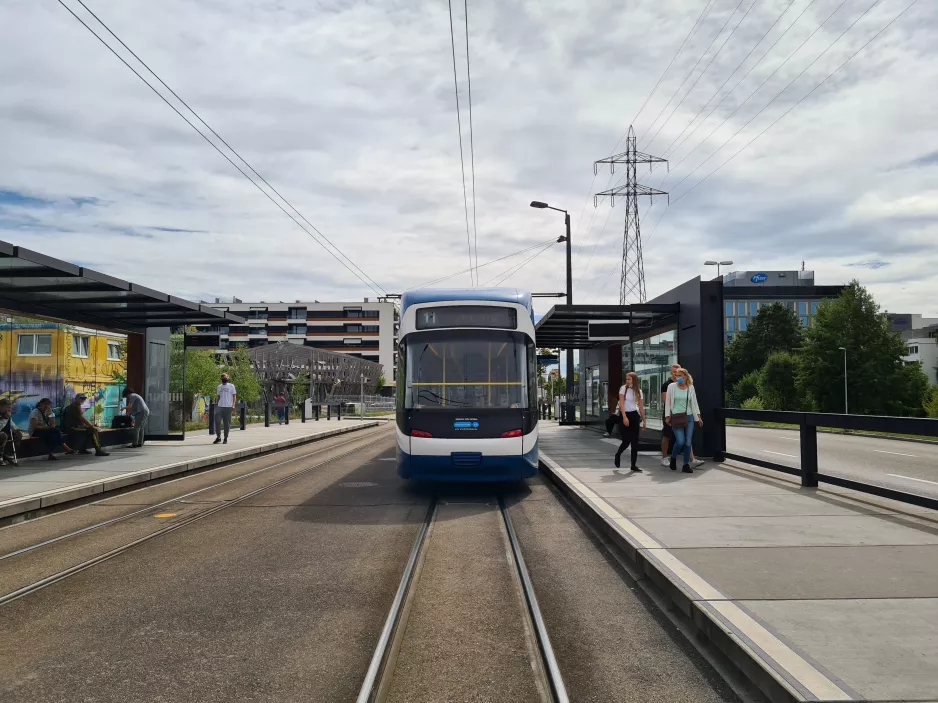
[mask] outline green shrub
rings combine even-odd
[[[762,400],[758,396],[754,396],[745,400],[742,404],[742,408],[748,410],[762,410],[764,409]]]

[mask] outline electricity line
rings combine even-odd
[[[700,73],[680,100],[646,145],[646,148],[649,148],[663,128],[667,125],[707,71],[751,11],[758,0],[753,0],[749,7],[735,27],[731,31]],[[746,0],[741,0],[721,28],[714,41],[719,37]]]
[[[775,21],[766,31],[752,47],[747,54],[727,77],[726,79],[706,103],[700,109],[693,118],[678,135],[665,150],[664,155],[666,157],[671,153],[671,149],[674,145],[684,134],[700,115],[720,93],[739,68],[746,62],[755,50],[768,35],[778,24],[791,6],[794,4],[795,0],[789,0],[788,5],[784,8]]]
[[[292,220],[327,252],[374,292],[386,295],[386,291],[372,279],[333,243],[265,179],[157,74],[81,0],[76,1],[188,110],[252,172],[266,185],[342,257],[347,260],[356,271],[332,251],[308,230],[212,141],[175,106],[134,68],[62,0],[57,1],[146,85],[172,109],[210,145]]]
[[[469,49],[468,20],[468,13],[467,0],[464,0],[467,71],[468,95],[469,121],[471,166],[473,205],[473,246],[475,253],[475,265],[478,270],[477,220],[476,215],[476,191],[474,161],[474,139],[472,111],[471,75]],[[478,271],[476,270],[476,281],[478,281]]]
[[[872,4],[840,33],[835,40],[831,43],[764,106],[756,113],[716,150],[675,185],[671,189],[676,189],[702,166],[720,151],[760,115],[794,84],[800,77],[812,67],[852,28],[875,7],[883,0],[875,0]]]
[[[698,58],[694,65],[687,74],[680,85],[677,87],[672,95],[641,137],[639,138],[637,143],[643,142],[645,135],[655,124],[671,103],[671,102],[696,69],[703,57],[717,39],[723,28],[716,34],[707,47]],[[709,14],[708,8],[704,21]]]
[[[828,75],[753,138],[706,176],[685,191],[671,203],[672,207],[737,156],[789,114],[799,105],[851,61],[918,2],[918,0],[912,0],[909,4]],[[865,11],[832,42],[831,47],[864,16],[872,10],[882,0],[875,0],[873,4]],[[670,206],[660,215],[653,228],[653,233],[665,215],[670,210]],[[825,53],[827,49],[819,57]]]
[[[884,32],[894,23],[909,9],[919,1],[913,0],[903,10],[858,49],[819,83],[741,148],[698,182],[679,196],[671,205],[675,204],[713,175],[742,152],[774,126],[812,94]],[[881,0],[877,0],[869,9],[876,5]]]
[[[675,166],[675,170],[686,160],[704,143],[715,133],[729,120],[738,113],[741,108],[748,103],[750,99],[756,95],[766,84],[772,78],[803,48],[808,42],[812,38],[825,26],[842,7],[846,4],[847,0],[841,0],[840,4],[830,13],[824,21],[820,23],[816,29],[806,38],[801,43],[801,44],[790,53],[762,82],[743,102],[734,109],[732,113],[728,116],[702,141],[686,155],[679,160]],[[763,109],[763,110],[776,98],[786,89],[784,89],[774,97]],[[717,152],[715,151],[705,161],[701,163],[701,165],[711,158]],[[828,50],[833,44],[828,46]],[[717,151],[718,151],[723,147],[721,146]],[[761,113],[761,110],[760,113],[756,113],[757,115]]]
[[[464,201],[467,240],[470,268],[473,264],[472,246],[470,233],[465,171],[459,100],[456,57],[455,52],[455,40],[452,9],[452,0],[448,0],[451,37],[454,83],[456,102],[456,111],[458,131],[460,157],[462,176],[462,185]],[[477,280],[473,281],[472,275],[470,272],[470,281],[474,287],[477,285]]]

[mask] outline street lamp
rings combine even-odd
[[[531,201],[530,207],[540,209],[550,209],[564,213],[566,232],[565,240],[566,244],[566,299],[567,305],[573,306],[572,261],[571,230],[571,219],[569,213],[565,210],[553,207],[542,201]],[[573,393],[573,349],[566,349],[566,359],[567,371],[566,375],[567,397],[567,422],[575,422],[575,409],[571,401]]]
[[[844,389],[845,415],[849,414],[848,409],[848,388],[847,365],[847,349],[844,347],[839,347],[839,349],[843,351],[844,363]]]
[[[725,266],[732,265],[734,262],[730,260],[724,261],[720,261],[708,260],[703,263],[708,266],[716,265],[718,273],[716,277],[720,277],[720,267]]]

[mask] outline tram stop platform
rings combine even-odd
[[[584,428],[542,423],[539,446],[543,471],[586,514],[592,525],[617,545],[627,567],[642,585],[664,596],[694,634],[709,640],[773,701],[938,701],[938,512],[831,487],[803,489],[796,478],[731,461],[720,464],[708,462],[690,475],[661,466],[659,453],[645,452],[638,457],[639,473],[615,468],[612,461],[618,442]]]
[[[202,430],[187,433],[185,441],[147,442],[143,448],[107,447],[110,457],[97,457],[93,455],[58,455],[58,461],[49,461],[45,456],[19,460],[19,466],[0,466],[0,522],[16,521],[43,509],[136,484],[298,445],[380,424],[378,420],[363,420],[357,419],[309,421],[304,423],[295,420],[288,424],[265,427],[261,424],[249,424],[244,431],[233,427],[227,444],[213,444],[215,437]]]

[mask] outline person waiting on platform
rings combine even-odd
[[[86,394],[78,393],[72,402],[62,412],[63,428],[68,444],[80,454],[89,454],[90,452],[87,447],[89,443],[93,444],[96,456],[109,456],[108,452],[104,451],[101,444],[98,428],[83,416],[82,405],[87,398]]]
[[[672,427],[674,434],[674,441],[669,463],[670,470],[676,470],[677,455],[683,451],[683,459],[682,472],[687,473],[693,473],[693,469],[690,465],[691,459],[691,447],[695,421],[700,428],[703,424],[692,378],[687,369],[681,368],[677,372],[677,377],[674,383],[669,385],[666,393],[665,414],[665,422]]]
[[[133,417],[134,424],[133,429],[133,441],[129,448],[141,448],[144,444],[146,431],[148,420],[150,413],[149,408],[144,399],[131,388],[125,388],[121,395],[126,399],[126,407],[125,411],[126,415]]]
[[[9,458],[12,464],[16,465],[17,461],[15,453],[15,442],[22,438],[22,433],[16,426],[12,419],[12,404],[9,399],[5,398],[0,399],[0,465],[6,465],[6,459]],[[6,453],[8,444],[11,451],[10,457]]]
[[[47,449],[49,460],[56,460],[55,451],[61,446],[66,454],[73,454],[74,450],[67,445],[61,431],[56,425],[56,419],[52,407],[52,400],[43,397],[29,415],[29,429],[30,437],[38,438]]]
[[[638,445],[640,430],[646,428],[646,419],[643,394],[640,388],[640,380],[636,372],[629,372],[626,376],[625,384],[619,390],[618,403],[622,418],[622,425],[620,429],[622,440],[614,459],[615,467],[619,468],[621,455],[631,445],[631,463],[630,468],[634,473],[643,471],[637,466]]]

